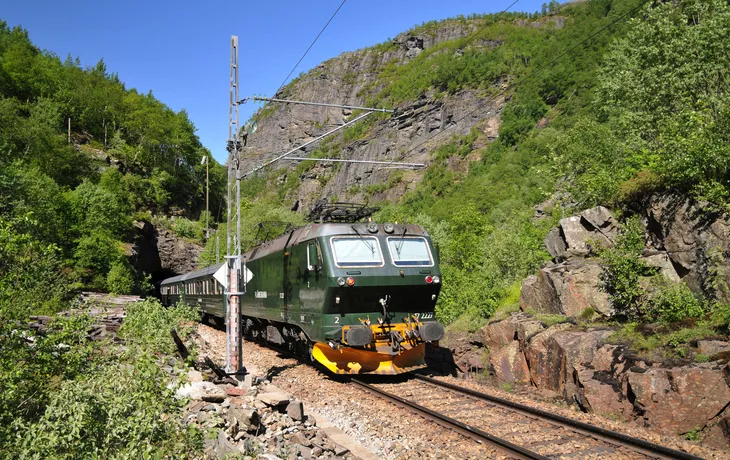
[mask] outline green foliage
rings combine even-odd
[[[711,306],[710,317],[710,324],[714,327],[725,333],[730,332],[730,304],[726,303],[716,302]]]
[[[0,322],[9,319],[22,319],[33,313],[51,313],[63,309],[68,292],[66,281],[62,273],[58,256],[58,249],[55,245],[43,243],[34,237],[37,232],[38,222],[30,217],[9,220],[0,215]]]
[[[631,349],[646,352],[658,352],[670,350],[680,357],[686,357],[688,346],[692,342],[716,335],[716,331],[711,328],[706,324],[702,323],[692,327],[668,328],[651,328],[631,322],[623,325],[608,338],[609,343],[628,345]]]
[[[706,311],[705,302],[697,297],[689,288],[685,283],[677,283],[665,286],[660,291],[651,301],[648,307],[647,318],[653,321],[666,322],[675,322],[690,318],[698,319],[703,317]]]
[[[631,21],[628,33],[613,45],[599,74],[596,107],[600,112],[601,118],[621,139],[632,161],[623,166],[618,177],[636,174],[632,168],[639,164],[659,174],[666,185],[689,191],[712,201],[720,209],[727,209],[730,163],[727,116],[730,111],[729,81],[725,76],[730,60],[724,38],[730,31],[730,6],[723,0],[700,1],[689,0],[678,3],[667,3],[645,6],[641,17]]]
[[[88,317],[82,316],[56,320],[50,324],[47,334],[39,335],[6,319],[2,310],[3,315],[0,319],[0,339],[3,345],[0,349],[0,390],[3,396],[0,400],[0,452],[10,453],[14,450],[10,447],[17,442],[19,433],[41,415],[62,381],[72,381],[84,371],[91,357],[92,349],[85,338],[91,321]]]
[[[279,236],[288,228],[292,228],[304,225],[305,221],[301,213],[294,212],[282,205],[280,200],[273,194],[269,194],[254,201],[242,197],[241,204],[241,237],[242,247],[244,251],[264,241],[270,240]],[[202,268],[216,263],[216,237],[211,237],[207,242],[204,250],[200,258],[199,264]],[[219,250],[220,255],[225,254],[226,246],[227,224],[220,224],[217,229]],[[233,230],[235,235],[235,220]]]
[[[622,144],[609,128],[589,119],[584,119],[579,120],[573,127],[560,135],[557,140],[551,147],[551,152],[561,174],[571,179],[571,189],[576,196],[581,197],[581,206],[588,207],[608,203],[617,195],[620,182],[629,178],[632,171],[641,166],[632,167]]]
[[[135,287],[135,278],[132,269],[126,264],[120,261],[112,264],[111,268],[108,273],[106,281],[109,292],[116,294],[131,294]]]
[[[178,237],[199,240],[203,240],[204,234],[203,229],[199,222],[191,221],[187,219],[183,218],[178,218],[174,220],[173,229]]]
[[[617,238],[614,247],[600,250],[603,268],[602,278],[603,287],[608,294],[617,315],[627,318],[637,318],[641,316],[642,295],[643,291],[639,283],[640,277],[649,274],[649,270],[640,259],[641,253],[644,246],[644,236],[642,227],[638,217],[632,217],[625,222]]]
[[[553,325],[562,323],[567,322],[567,318],[565,315],[557,314],[536,314],[535,317],[547,327],[553,326]]]
[[[699,354],[695,354],[694,357],[695,362],[700,363],[705,363],[709,362],[709,357],[708,355],[697,353]]]
[[[181,338],[187,337],[195,328],[195,322],[200,321],[200,311],[196,308],[192,308],[183,303],[168,307],[164,307],[157,299],[149,299],[142,301],[128,304],[126,311],[126,316],[122,326],[118,332],[121,337],[142,349],[159,353],[172,353],[176,350],[170,334],[172,329],[176,329]]]
[[[187,458],[196,457],[202,447],[203,435],[194,428],[186,426],[179,415],[184,402],[174,398],[174,389],[166,388],[166,376],[149,353],[142,352],[128,362],[101,363],[85,379],[64,381],[52,396],[43,416],[35,423],[28,426],[19,448],[24,454],[33,458],[59,458],[63,459],[92,458],[101,455],[106,458]]]

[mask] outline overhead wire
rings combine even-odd
[[[321,36],[344,5],[347,0],[343,0],[331,16],[305,51],[279,86],[275,92],[273,96],[275,97],[279,92],[284,87],[291,76],[295,71]],[[270,101],[266,101],[261,109],[263,111],[270,103]]]
[[[471,115],[482,109],[486,105],[496,100],[525,81],[535,76],[546,68],[552,65],[580,46],[626,18],[636,12],[643,7],[646,2],[641,2],[640,4],[624,13],[614,20],[602,27],[592,32],[587,37],[538,68],[533,72],[520,78],[495,95],[481,103],[475,108],[451,124],[432,136],[428,137],[403,153],[396,159],[390,163],[400,162],[411,154],[415,150],[419,148],[429,141],[432,141]],[[486,29],[486,27],[475,33],[475,35]],[[387,165],[382,168],[380,169],[385,169]]]
[[[321,36],[338,13],[345,4],[347,0],[343,0],[320,31],[306,50],[293,67],[289,73],[286,77],[282,82],[274,94],[274,96],[284,87],[291,76],[298,67]],[[269,104],[268,100],[263,106],[264,108]]]

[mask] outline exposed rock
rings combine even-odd
[[[578,382],[578,390],[574,396],[575,400],[582,409],[586,411],[608,416],[617,417],[624,420],[629,419],[632,413],[632,406],[626,397],[622,394],[621,389],[620,382],[605,372],[600,372],[580,365],[574,375]]]
[[[229,458],[229,456],[237,454],[239,452],[235,444],[231,443],[227,438],[224,431],[219,431],[216,439],[210,442],[209,446],[213,451],[213,455],[218,459],[222,459]]]
[[[703,211],[698,203],[684,195],[658,195],[650,198],[647,204],[646,215],[646,230],[650,234],[653,246],[657,249],[666,251],[681,279],[695,292],[702,290],[708,283],[711,271],[722,274],[725,283],[730,285],[730,258],[721,255],[730,253],[730,219],[722,216],[714,216]],[[730,300],[730,292],[725,291],[716,293],[725,301]],[[713,254],[720,256],[713,258]]]
[[[697,345],[699,353],[704,354],[708,356],[712,356],[721,353],[730,351],[730,343],[726,341],[712,340],[700,340]]]
[[[712,364],[667,368],[651,368],[643,372],[629,371],[627,375],[629,387],[627,391],[637,413],[644,421],[647,426],[657,428],[667,433],[680,434],[686,433],[694,429],[706,427],[707,423],[722,412],[730,402],[730,389],[727,384],[728,370],[726,366],[720,369]]]
[[[578,215],[561,219],[558,226],[552,229],[548,234],[544,242],[545,246],[554,258],[559,259],[569,256],[589,256],[592,244],[600,244],[606,246],[612,245],[618,230],[618,224],[605,207],[600,206],[583,211]]]
[[[676,283],[681,281],[681,280],[674,267],[669,257],[665,252],[648,256],[642,257],[641,260],[646,266],[657,268],[662,275],[668,280]]]
[[[489,136],[498,133],[500,111],[505,99],[489,100],[477,92],[469,90],[439,98],[429,93],[409,106],[400,106],[389,120],[376,123],[365,138],[348,143],[342,150],[342,155],[363,160],[395,160],[402,152],[413,150],[407,161],[426,161],[434,145],[420,146],[428,135],[449,128],[452,134],[466,134],[475,126]],[[371,86],[377,75],[387,66],[398,66],[406,64],[421,52],[446,41],[466,37],[475,30],[476,22],[445,21],[426,32],[418,29],[398,35],[387,50],[366,49],[343,54],[318,66],[281,91],[276,97],[304,100],[314,100],[358,106],[364,106],[368,97],[380,90]],[[352,111],[331,107],[316,107],[296,105],[270,105],[272,111],[259,120],[258,131],[248,141],[242,167],[246,171],[274,157],[276,153],[289,150],[351,119]],[[300,178],[302,184],[288,198],[293,204],[297,199],[306,210],[320,196],[348,196],[349,191],[356,189],[353,199],[365,198],[365,187],[372,184],[386,183],[391,171],[365,164],[352,164],[344,168],[337,168],[332,165],[319,165],[312,169],[316,177]],[[368,198],[395,201],[419,182],[423,175],[423,171],[408,171],[398,185]],[[484,41],[470,45],[474,47],[492,47],[501,44],[495,41]],[[302,156],[309,154],[316,146],[303,149]],[[474,113],[462,119],[457,114]]]
[[[605,316],[611,316],[612,308],[607,294],[601,288],[601,277],[602,269],[597,260],[587,259],[578,259],[565,262],[555,265],[550,265],[541,269],[536,276],[529,277],[523,281],[520,301],[522,310],[533,310],[540,313],[561,314],[571,317],[579,316],[588,307]]]
[[[560,226],[556,227],[553,227],[548,233],[544,241],[544,244],[550,254],[555,258],[562,258],[566,254],[567,248],[564,238],[561,233]]]
[[[264,388],[263,392],[258,394],[256,398],[264,403],[269,406],[275,407],[282,406],[289,403],[290,398],[291,400],[291,395],[276,387],[272,385],[269,385]]]
[[[226,414],[226,419],[231,426],[236,426],[241,430],[247,431],[254,430],[260,425],[261,421],[260,415],[256,410],[243,408],[244,407],[231,407]]]
[[[529,346],[525,350],[525,356],[529,366],[530,372],[530,378],[533,384],[539,389],[546,388],[548,389],[559,388],[559,384],[551,382],[551,376],[556,372],[551,366],[559,361],[553,360],[552,351],[546,343],[553,335],[572,327],[570,324],[562,323],[551,327],[534,336],[529,342]]]
[[[132,249],[131,259],[134,266],[139,270],[151,275],[153,282],[172,276],[189,272],[196,269],[198,260],[203,248],[195,244],[177,238],[172,231],[164,229],[158,229],[150,223],[145,221],[137,221],[135,225],[137,232]]]
[[[186,384],[177,389],[176,393],[176,397],[181,398],[189,398],[195,400],[200,400],[210,402],[222,402],[227,396],[225,391],[211,382],[200,381]]]
[[[537,275],[528,276],[522,283],[520,297],[520,306],[523,311],[531,310],[539,313],[558,314],[562,314],[562,309],[560,306],[560,302],[554,287],[548,275],[548,270],[544,268],[539,270]]]
[[[194,369],[190,369],[187,373],[187,378],[189,382],[202,382],[203,380],[203,374],[198,371]]]
[[[498,380],[502,382],[530,382],[530,374],[525,357],[520,348],[519,341],[514,341],[509,344],[490,354],[489,358],[491,366]]]
[[[336,456],[343,456],[349,452],[349,449],[346,448],[338,444],[335,447],[334,451]]]
[[[613,217],[608,209],[602,206],[598,206],[581,212],[580,215],[583,221],[583,225],[589,229],[592,225],[593,230],[604,236],[607,242],[612,243],[618,233],[618,222]],[[586,225],[586,222],[591,225]]]
[[[702,439],[703,444],[727,451],[730,440],[730,416],[726,416],[720,417],[713,423],[704,435]]]
[[[575,255],[589,255],[588,240],[594,236],[592,232],[585,228],[581,221],[581,216],[572,216],[560,220],[559,224],[561,229],[561,236],[562,236],[566,246],[566,252]]]
[[[298,400],[292,400],[288,405],[286,409],[286,413],[292,420],[299,421],[304,421],[304,411],[302,402]]]
[[[526,339],[543,329],[543,325],[533,317],[524,313],[513,313],[508,319],[490,323],[483,327],[481,331],[483,345],[491,350],[495,350],[516,340],[524,343]]]

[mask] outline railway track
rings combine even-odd
[[[487,442],[508,453],[510,457],[530,460],[603,458],[624,459],[671,459],[696,460],[701,458],[693,455],[636,438],[499,398],[419,375],[413,375],[413,379],[395,384],[369,384],[356,379],[351,381],[362,389],[415,412],[428,419],[480,442]],[[391,389],[395,390],[398,394],[391,393]]]

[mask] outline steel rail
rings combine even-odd
[[[689,460],[702,460],[702,458],[694,455],[620,433],[542,410],[490,395],[417,374],[411,374],[416,378],[433,385],[445,388],[491,402],[528,415],[537,417],[549,422],[556,423],[587,435],[592,436],[613,444],[630,447],[634,450],[646,455],[658,458]]]
[[[478,441],[486,441],[498,448],[503,450],[516,457],[525,460],[548,460],[548,457],[546,457],[488,433],[475,427],[470,426],[452,418],[390,393],[356,379],[349,380],[369,392],[373,393],[386,399],[402,407],[410,409],[427,418],[445,427],[453,430]]]

